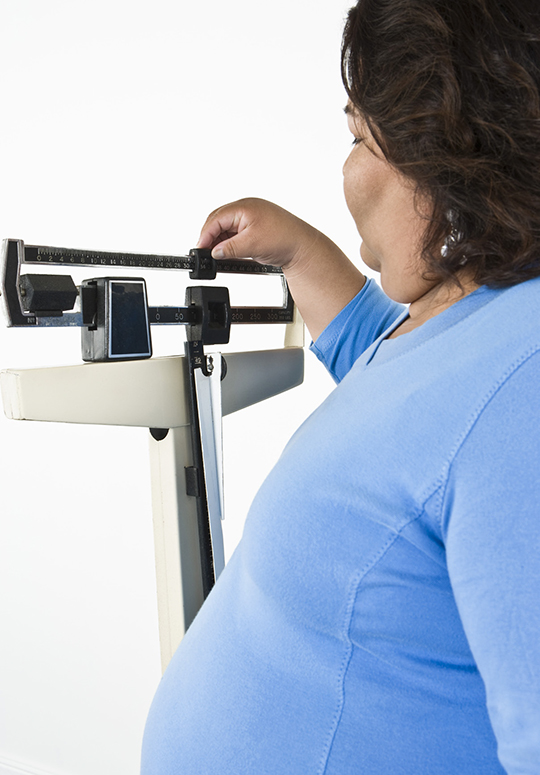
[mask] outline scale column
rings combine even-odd
[[[198,516],[196,499],[187,495],[185,469],[193,465],[192,448],[192,431],[189,424],[179,427],[171,428],[161,440],[157,440],[160,434],[153,430],[150,439],[150,457],[152,488],[152,500],[160,642],[162,671],[165,669],[204,601],[200,556]]]

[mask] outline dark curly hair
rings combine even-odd
[[[540,0],[360,0],[349,13],[343,35],[342,54],[342,76],[350,101],[364,118],[388,162],[415,183],[417,195],[428,196],[434,208],[426,228],[422,252],[430,276],[453,279],[465,264],[474,271],[474,281],[494,287],[509,286],[540,275]]]

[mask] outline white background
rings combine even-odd
[[[0,238],[17,238],[33,244],[182,255],[195,245],[206,214],[221,204],[243,196],[259,196],[275,201],[325,231],[355,260],[360,242],[343,200],[341,168],[351,144],[342,110],[346,100],[339,73],[339,46],[348,0],[273,0],[272,4],[248,0],[189,2],[161,0],[0,0]],[[136,775],[145,717],[160,675],[146,429],[15,423],[0,416],[0,774]],[[225,539],[228,556],[238,540],[251,498],[293,431],[333,387],[314,355],[307,354],[306,384],[290,393],[225,419],[226,505]],[[80,363],[79,330],[10,330],[0,326],[0,368]],[[183,278],[158,276],[150,282],[150,304],[183,303]],[[232,350],[281,345],[283,331],[266,334],[234,332]],[[155,355],[182,353],[182,329],[153,329]]]

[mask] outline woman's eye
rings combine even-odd
[[[352,142],[352,145],[355,146],[360,144],[364,141],[363,138],[359,138],[355,137],[354,138]]]

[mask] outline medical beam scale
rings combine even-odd
[[[161,653],[163,670],[225,565],[221,523],[223,516],[222,416],[299,385],[303,379],[303,326],[280,268],[245,260],[214,260],[209,250],[193,249],[184,257],[95,251],[28,245],[19,239],[3,241],[0,259],[1,302],[8,327],[41,328],[80,327],[82,363],[74,366],[3,371],[0,380],[5,413],[10,419],[138,426],[150,428],[150,454]],[[284,304],[280,307],[231,306],[227,286],[188,285],[183,306],[149,306],[145,276],[149,270],[188,271],[191,281],[214,281],[218,274],[281,276]],[[206,352],[206,348],[229,343],[231,324],[285,324],[285,347],[275,350],[235,353]],[[183,356],[152,358],[151,325],[181,325],[187,329]],[[66,268],[85,267],[100,272],[76,285]],[[122,270],[138,270],[140,277],[122,276]],[[63,273],[50,273],[42,267],[63,267]]]

